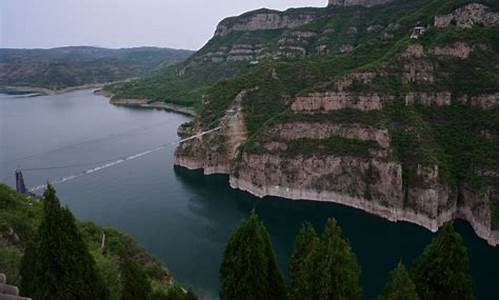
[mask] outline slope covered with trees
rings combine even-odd
[[[143,75],[158,68],[183,61],[191,55],[193,51],[162,48],[145,47],[118,49],[109,49],[84,46],[80,47],[65,47],[49,49],[0,49],[0,89],[8,91],[7,87],[32,87],[45,88],[54,90],[90,84],[99,84],[127,79]]]
[[[61,206],[53,188],[49,188],[41,199],[21,195],[4,185],[0,185],[0,270],[6,274],[10,284],[19,285],[21,294],[36,299],[108,299],[112,300],[131,299],[128,295],[145,295],[145,300],[191,300],[197,298],[192,293],[188,293],[177,284],[163,264],[151,256],[130,237],[111,228],[104,228],[88,222],[84,223],[76,221],[69,210]],[[106,237],[103,249],[101,242],[103,233]]]

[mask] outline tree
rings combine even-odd
[[[413,279],[419,295],[421,299],[432,299],[437,300],[446,299],[467,300],[474,299],[473,284],[472,278],[469,274],[469,264],[467,250],[464,245],[461,237],[454,229],[452,224],[448,223],[441,228],[430,244],[426,246],[422,253],[416,260],[412,272]]]
[[[315,282],[317,293],[316,299],[348,299],[352,300],[361,299],[362,295],[362,290],[360,284],[360,269],[355,256],[348,242],[342,238],[341,228],[337,224],[336,219],[328,219],[322,238],[320,250],[320,254],[316,267],[317,279]]]
[[[220,297],[223,300],[227,299],[252,300],[269,299],[278,300],[286,298],[286,292],[284,282],[277,265],[269,234],[255,213],[253,211],[248,218],[242,221],[238,228],[231,236],[225,250],[223,260],[220,269],[221,288]]]
[[[49,184],[43,196],[43,216],[35,240],[26,253],[21,274],[24,274],[22,285],[30,292],[29,296],[38,300],[75,300],[108,299],[108,293],[96,270],[95,262],[77,228],[75,219],[69,210],[61,207],[53,187]],[[32,268],[31,275],[27,268]],[[26,283],[31,278],[31,283]]]
[[[143,300],[147,300],[151,299],[152,289],[147,277],[143,270],[139,266],[138,264],[129,257],[130,256],[126,254],[122,255],[121,262],[121,274],[122,290],[120,299],[123,300],[139,299]]]
[[[413,282],[409,273],[404,265],[400,262],[396,268],[390,273],[388,282],[385,287],[377,298],[377,300],[417,300],[419,299],[414,282]]]
[[[309,224],[303,226],[297,235],[295,240],[294,249],[289,263],[290,277],[291,281],[289,295],[291,300],[314,299],[316,290],[314,284],[316,281],[315,276],[316,266],[320,244],[320,240],[312,226]]]

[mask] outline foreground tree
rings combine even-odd
[[[378,300],[417,300],[419,299],[414,282],[413,282],[409,273],[404,265],[400,262],[396,268],[390,273],[388,282],[377,299]]]
[[[328,300],[333,299],[361,299],[362,295],[362,290],[360,284],[360,269],[355,256],[348,242],[342,238],[341,229],[333,218],[327,221],[322,238],[318,238],[313,228],[309,225],[302,228],[296,237],[295,246],[290,262],[290,273],[291,279],[290,294],[290,298],[295,299],[313,300],[320,299]]]
[[[337,224],[335,219],[328,219],[322,238],[322,244],[320,248],[321,257],[317,266],[317,270],[319,277],[317,281],[318,289],[318,294],[316,299],[347,299],[354,300],[362,298],[362,290],[360,284],[360,269],[355,256],[348,242],[342,238],[341,228]]]
[[[122,288],[120,300],[126,300],[135,299],[150,300],[152,293],[152,289],[150,284],[146,275],[138,265],[126,254],[121,257],[121,278]]]
[[[461,237],[454,229],[450,222],[440,229],[429,245],[427,245],[421,255],[417,258],[412,271],[413,279],[417,288],[417,291],[421,299],[430,299],[437,300],[446,299],[467,300],[474,299],[473,284],[472,278],[469,274],[469,264],[467,250],[464,245]]]
[[[223,260],[220,269],[221,288],[219,297],[223,300],[227,299],[250,300],[270,299],[277,300],[286,299],[286,292],[283,280],[277,265],[269,234],[262,223],[253,211],[250,216],[241,223],[237,229],[231,236],[225,250]]]
[[[319,252],[319,248],[321,242],[313,227],[309,224],[303,226],[297,235],[295,240],[294,249],[289,263],[290,277],[290,287],[289,296],[291,300],[314,299],[316,292],[315,282],[317,282],[315,278]]]
[[[77,228],[75,219],[69,210],[61,207],[53,187],[49,184],[43,196],[43,217],[34,241],[29,245],[22,263],[22,281],[21,286],[27,290],[22,292],[37,300],[75,300],[108,299],[108,294],[103,283],[96,270],[95,262]]]

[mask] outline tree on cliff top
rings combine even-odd
[[[76,221],[69,210],[61,207],[53,187],[49,184],[43,196],[43,217],[34,241],[29,245],[22,263],[22,280],[21,287],[25,288],[24,294],[38,300],[99,300],[108,298],[108,293],[96,269],[95,261],[91,255],[76,226]]]
[[[278,300],[286,298],[286,291],[283,279],[279,271],[276,261],[269,234],[262,223],[258,218],[254,211],[248,218],[242,221],[238,228],[231,236],[225,250],[223,260],[220,269],[221,288],[220,293],[221,300],[229,299],[250,300],[270,299]]]
[[[383,290],[376,300],[417,300],[419,299],[414,282],[413,282],[409,273],[404,265],[400,262],[396,268],[390,273],[388,282]]]
[[[452,224],[448,223],[440,229],[429,245],[427,245],[422,253],[416,260],[412,271],[413,279],[416,285],[418,293],[421,299],[427,299],[442,300],[449,299],[466,300],[475,299],[473,289],[473,282],[469,272],[469,264],[467,250],[464,245],[461,237],[454,229]]]

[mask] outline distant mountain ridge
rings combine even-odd
[[[143,75],[161,66],[165,66],[183,61],[191,55],[193,51],[164,48],[150,47],[144,47],[113,49],[85,46],[72,46],[47,49],[22,49],[0,48],[0,87],[13,86],[17,87],[21,86],[54,89],[60,89],[90,84],[96,84],[122,80]]]

